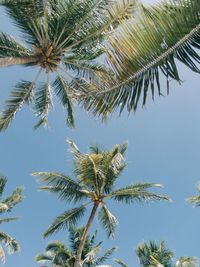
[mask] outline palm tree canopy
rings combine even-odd
[[[94,146],[90,147],[90,152],[86,154],[81,153],[75,144],[70,139],[69,142],[74,159],[75,168],[74,171],[76,177],[73,179],[63,174],[52,172],[45,172],[33,173],[33,175],[42,177],[40,181],[47,184],[39,188],[42,190],[46,190],[57,194],[60,199],[69,203],[76,203],[81,202],[81,205],[65,212],[56,218],[44,235],[46,237],[55,232],[70,226],[75,225],[84,214],[88,205],[92,205],[96,208],[95,213],[99,207],[98,216],[99,220],[109,236],[113,236],[117,222],[115,216],[111,213],[106,204],[106,200],[109,199],[130,204],[129,203],[163,200],[169,200],[169,197],[151,192],[151,188],[160,187],[160,184],[150,183],[143,183],[133,184],[123,188],[115,189],[115,183],[126,166],[125,159],[126,144],[116,145],[110,150],[102,149],[98,146]]]
[[[6,185],[7,181],[6,177],[2,175],[0,175],[0,198],[1,196],[0,205],[0,214],[11,212],[14,207],[23,200],[22,191],[23,193],[23,188],[19,187],[15,189],[12,193],[12,194],[5,198],[2,198]],[[20,250],[20,248],[19,244],[16,239],[15,239],[6,233],[1,231],[0,232],[0,243],[5,246],[9,254],[11,254],[15,252]],[[19,218],[13,217],[10,217],[6,218],[1,218],[0,220],[0,224],[7,222],[15,221],[15,220]],[[0,247],[0,259],[2,263],[5,263],[5,256],[4,251],[2,247]]]
[[[144,106],[150,93],[153,99],[156,94],[162,95],[160,80],[160,74],[166,78],[167,82],[167,93],[169,90],[169,82],[171,78],[181,83],[181,78],[179,75],[177,64],[178,60],[198,74],[200,71],[198,65],[200,62],[200,57],[197,52],[200,47],[200,4],[199,0],[170,0],[151,7],[145,7],[141,6],[137,16],[122,23],[119,28],[108,37],[107,61],[113,73],[110,77],[114,77],[109,82],[109,86],[106,85],[100,92],[91,92],[90,94],[82,92],[80,100],[85,109],[103,117],[103,118],[117,109],[121,112],[126,109],[130,112],[136,110],[140,101]]]
[[[106,75],[106,69],[95,61],[102,53],[104,49],[103,44],[104,37],[122,21],[131,16],[135,6],[135,0],[76,0],[72,1],[66,0],[52,0],[42,1],[38,0],[30,1],[22,0],[18,1],[14,0],[1,0],[0,5],[4,6],[6,13],[21,32],[23,36],[23,44],[20,43],[11,36],[4,32],[0,32],[0,67],[6,67],[10,65],[21,65],[38,69],[34,79],[30,82],[25,80],[19,81],[11,92],[11,96],[6,102],[5,107],[0,116],[0,130],[5,130],[9,125],[17,113],[25,103],[32,105],[36,116],[40,118],[35,128],[48,123],[48,114],[53,105],[52,94],[55,94],[65,109],[67,114],[67,124],[74,127],[74,110],[73,106],[78,90],[97,89],[100,79]],[[38,84],[38,80],[43,71],[47,79],[43,82]]]
[[[70,242],[68,247],[63,243],[59,241],[55,241],[48,244],[45,250],[45,253],[36,256],[36,261],[41,263],[45,261],[51,263],[52,267],[58,265],[61,267],[73,267],[74,265],[77,252],[84,229],[84,227],[80,228],[71,227],[69,230],[69,240]],[[82,255],[82,259],[83,267],[92,267],[97,265],[102,264],[112,255],[116,248],[111,248],[106,251],[103,255],[99,256],[99,252],[102,242],[96,243],[96,239],[97,231],[96,230],[92,236],[87,236],[85,244]]]

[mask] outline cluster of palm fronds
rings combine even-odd
[[[23,35],[26,46],[21,44],[12,37],[5,33],[0,33],[0,66],[5,67],[11,65],[21,65],[38,68],[37,74],[32,82],[24,80],[18,83],[12,91],[0,116],[0,130],[5,130],[18,112],[25,103],[32,105],[36,116],[40,118],[35,128],[43,124],[48,124],[48,114],[53,105],[53,93],[57,96],[67,115],[66,121],[69,126],[74,126],[74,103],[79,102],[84,109],[104,118],[117,109],[121,112],[126,107],[129,112],[136,109],[141,98],[143,106],[146,102],[149,90],[153,98],[157,87],[158,95],[162,95],[160,80],[160,72],[166,77],[168,90],[170,78],[181,82],[176,61],[180,61],[194,71],[199,72],[197,65],[200,61],[197,51],[200,47],[200,7],[199,0],[188,0],[168,1],[152,7],[144,7],[135,0],[76,0],[72,1],[66,0],[35,0],[31,1],[25,0],[2,0],[0,4],[4,7],[5,11]],[[46,73],[46,81],[38,83],[41,72]],[[105,57],[107,63],[103,64]]]

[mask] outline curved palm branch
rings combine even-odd
[[[62,229],[69,228],[79,220],[84,214],[88,205],[92,203],[92,209],[85,228],[82,235],[80,244],[78,245],[75,266],[80,266],[81,256],[84,248],[85,242],[88,232],[98,211],[98,219],[109,236],[114,236],[114,233],[117,222],[115,216],[111,213],[106,205],[106,200],[109,199],[124,202],[129,204],[137,201],[142,202],[146,202],[150,200],[162,200],[169,201],[168,197],[157,194],[153,192],[149,192],[150,189],[161,186],[157,184],[148,183],[144,184],[137,184],[116,190],[114,190],[115,183],[126,166],[125,159],[124,157],[127,146],[126,144],[116,145],[110,150],[102,149],[97,145],[90,147],[90,152],[86,154],[81,153],[77,146],[73,142],[72,140],[68,140],[74,158],[75,168],[74,172],[76,176],[74,180],[64,175],[57,173],[35,173],[33,174],[41,177],[42,182],[47,183],[47,185],[40,188],[43,190],[47,190],[56,194],[63,200],[69,202],[81,202],[81,206],[65,212],[60,217],[59,215],[43,235],[46,237]],[[84,204],[84,199],[89,199],[88,203]],[[101,258],[98,262],[101,263]]]
[[[104,40],[120,22],[130,17],[135,7],[135,0],[119,0],[115,1],[111,0],[76,0],[72,1],[64,0],[49,0],[45,1],[39,0],[30,1],[2,0],[0,4],[4,6],[6,12],[12,21],[23,34],[25,46],[21,44],[12,37],[5,33],[0,33],[0,67],[5,67],[11,65],[21,65],[38,68],[40,69],[34,81],[30,82],[23,81],[17,84],[8,101],[6,101],[5,106],[0,116],[0,131],[5,130],[25,103],[33,105],[35,113],[39,120],[35,127],[35,130],[42,125],[48,125],[48,114],[52,107],[52,95],[55,93],[66,111],[67,115],[67,126],[74,127],[74,116],[73,105],[80,91],[85,90],[96,90],[99,88],[101,79],[108,75],[105,68],[96,62],[98,57],[104,52]],[[38,86],[37,82],[40,76],[42,70],[47,77],[46,82]],[[54,82],[54,77],[53,72],[58,76]]]
[[[122,24],[112,35],[108,37],[107,61],[111,68],[114,79],[111,80],[109,85],[105,84],[105,89],[98,92],[93,91],[89,94],[83,91],[81,95],[80,100],[85,109],[105,118],[109,113],[119,109],[121,114],[125,107],[129,112],[136,110],[140,101],[144,106],[150,93],[154,99],[155,94],[162,95],[160,81],[160,76],[161,72],[166,78],[167,82],[167,91],[169,91],[169,83],[170,79],[174,79],[179,82],[182,82],[178,72],[177,62],[180,61],[193,71],[199,73],[198,65],[200,62],[200,57],[197,51],[200,47],[200,11],[199,0],[179,0],[175,1],[168,1],[154,7],[146,8],[142,7],[140,15],[138,15],[139,19],[131,19]]]

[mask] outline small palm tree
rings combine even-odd
[[[52,267],[56,266],[65,267],[73,267],[74,265],[77,252],[84,229],[84,227],[80,228],[71,227],[69,230],[69,237],[70,243],[68,247],[64,243],[57,241],[52,242],[48,244],[45,250],[45,253],[40,255],[36,256],[36,262],[44,262],[46,261],[50,263]],[[102,242],[97,243],[95,242],[97,231],[96,231],[91,237],[87,236],[86,239],[83,251],[81,260],[84,267],[93,267],[103,263],[112,255],[115,250],[115,248],[108,249],[102,256],[97,256],[100,249]]]
[[[135,6],[135,0],[119,0],[115,1],[107,0],[45,0],[30,1],[24,0],[0,0],[0,4],[4,7],[7,14],[23,35],[23,45],[5,32],[0,32],[0,67],[6,67],[12,65],[19,65],[34,68],[37,72],[33,81],[29,81],[23,80],[18,83],[11,92],[10,98],[6,101],[6,105],[0,116],[0,130],[5,130],[9,125],[17,113],[25,103],[33,105],[34,112],[40,119],[35,128],[48,123],[48,114],[53,105],[52,95],[55,94],[67,112],[67,125],[74,126],[73,95],[79,94],[79,90],[97,90],[100,78],[105,75],[105,69],[94,61],[98,57],[103,53],[103,46],[102,44],[104,35],[108,35],[111,29],[115,28],[119,22],[131,15]],[[38,80],[43,73],[46,76],[45,81],[38,84]]]
[[[58,216],[44,234],[44,238],[62,229],[64,229],[76,224],[84,214],[87,206],[92,205],[92,209],[82,236],[77,253],[75,266],[81,266],[81,257],[87,235],[96,214],[99,208],[98,218],[103,227],[106,231],[108,236],[114,236],[114,233],[117,222],[116,218],[110,211],[107,206],[106,201],[109,199],[119,202],[130,204],[137,202],[141,203],[142,202],[156,200],[169,200],[168,197],[151,192],[148,190],[154,187],[160,187],[160,184],[148,183],[143,183],[133,184],[119,189],[115,189],[115,183],[126,166],[124,159],[124,155],[126,150],[126,144],[120,145],[115,145],[112,150],[103,150],[98,146],[91,146],[89,154],[82,154],[74,143],[70,140],[68,141],[71,146],[71,151],[74,157],[76,179],[73,179],[68,176],[59,173],[51,172],[44,172],[34,173],[33,175],[41,177],[41,181],[46,183],[47,185],[41,187],[41,190],[46,190],[57,194],[59,198],[65,201],[74,203],[81,202],[88,200],[88,202],[84,202],[81,206],[69,210]]]
[[[176,261],[174,266],[172,260],[173,256],[173,252],[167,249],[165,244],[163,241],[159,244],[155,244],[157,243],[151,241],[149,244],[145,243],[145,242],[139,245],[136,250],[136,253],[138,257],[141,267],[197,267],[197,259],[193,257],[181,257]]]
[[[0,200],[0,214],[6,213],[11,211],[15,206],[23,200],[22,193],[23,189],[19,187],[13,191],[11,195],[5,198]],[[5,247],[10,255],[11,254],[15,252],[20,250],[20,248],[19,244],[16,239],[15,239],[6,233],[1,231],[0,232],[0,243],[5,246]],[[7,178],[5,176],[1,175],[0,176],[0,196],[1,198],[4,190],[7,182]],[[14,217],[9,217],[7,218],[1,218],[0,220],[0,224],[6,222],[14,221],[18,218]],[[0,258],[2,263],[5,263],[5,255],[4,250],[1,246],[0,249]]]
[[[133,18],[126,21],[115,31],[108,37],[107,48],[107,60],[109,65],[113,72],[112,76],[113,78],[108,88],[99,92],[86,93],[83,91],[81,95],[80,100],[85,109],[99,115],[106,117],[108,113],[117,109],[121,112],[126,108],[130,112],[136,110],[140,101],[144,106],[150,94],[153,99],[156,94],[162,96],[162,89],[160,83],[160,74],[166,78],[167,84],[167,93],[169,90],[169,81],[173,79],[181,83],[181,79],[178,71],[177,62],[179,61],[196,73],[200,73],[198,65],[200,62],[200,57],[197,51],[200,47],[200,9],[199,0],[169,0],[150,7],[141,7],[138,15]]]

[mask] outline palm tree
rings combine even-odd
[[[196,73],[200,73],[197,63],[200,63],[200,57],[197,51],[200,47],[200,4],[199,0],[170,0],[150,7],[141,6],[140,11],[135,17],[126,21],[120,25],[120,27],[109,36],[107,42],[107,60],[109,65],[113,72],[109,87],[99,92],[90,91],[90,93],[82,92],[79,100],[87,111],[91,111],[95,115],[106,117],[108,113],[117,110],[121,113],[125,108],[130,112],[136,110],[140,101],[145,106],[148,95],[152,95],[152,99],[157,94],[162,97],[162,92],[160,82],[160,76],[166,77],[167,85],[167,92],[169,92],[169,83],[172,78],[181,84],[181,78],[179,75],[177,64],[179,61]]]
[[[145,243],[145,242],[139,245],[136,250],[136,253],[138,257],[141,267],[196,267],[197,265],[197,259],[193,257],[181,257],[176,261],[174,266],[172,260],[173,256],[173,252],[167,249],[165,244],[166,243],[162,241],[160,244],[156,244],[156,243],[151,241],[149,244]]]
[[[9,125],[17,113],[25,103],[33,105],[33,109],[36,116],[40,118],[35,128],[48,124],[48,114],[53,105],[52,95],[55,94],[67,112],[67,124],[74,127],[74,116],[73,105],[75,96],[79,94],[79,90],[98,90],[98,86],[101,78],[105,76],[105,71],[104,67],[96,63],[95,59],[99,57],[103,51],[103,38],[105,34],[108,35],[111,30],[117,27],[118,23],[131,15],[135,6],[135,0],[119,0],[115,1],[109,0],[35,0],[31,1],[25,0],[0,0],[0,5],[4,6],[6,14],[11,18],[11,20],[23,35],[23,45],[5,32],[0,32],[0,67],[7,67],[13,65],[19,65],[33,68],[37,70],[34,79],[30,81],[23,80],[17,83],[5,105],[0,117],[0,130],[5,130]],[[37,83],[41,75],[46,77],[44,82]]]
[[[5,176],[1,175],[0,176],[0,198],[1,196],[0,205],[0,214],[11,212],[14,207],[23,200],[22,193],[23,189],[21,187],[17,187],[12,193],[11,195],[3,199],[2,200],[2,195],[4,191],[7,182],[7,178]],[[4,245],[10,255],[11,254],[20,250],[20,248],[19,244],[16,239],[15,239],[6,233],[1,231],[0,232],[0,241],[2,245]],[[14,221],[18,218],[14,217],[10,217],[6,218],[1,218],[0,220],[0,224],[8,222]],[[0,250],[0,258],[2,263],[5,263],[5,255],[4,250],[1,245]]]
[[[59,241],[55,241],[48,244],[45,250],[45,253],[40,255],[36,256],[36,262],[42,262],[46,261],[50,263],[52,267],[56,266],[65,267],[72,267],[74,266],[77,250],[85,227],[79,228],[71,227],[69,230],[69,237],[70,243],[68,247],[63,243]],[[102,242],[97,243],[95,242],[97,232],[96,230],[91,237],[87,236],[86,239],[82,255],[82,265],[85,267],[93,267],[103,263],[112,255],[116,248],[111,248],[106,251],[101,257],[97,255],[100,249]]]
[[[98,218],[103,227],[106,231],[108,236],[114,236],[114,233],[117,222],[116,218],[110,211],[107,206],[106,201],[109,199],[119,202],[130,204],[137,202],[141,203],[146,201],[169,200],[168,197],[151,192],[148,190],[154,187],[160,187],[160,184],[150,183],[140,183],[134,184],[118,189],[114,188],[116,181],[126,166],[124,159],[124,155],[126,150],[126,144],[119,145],[115,145],[113,149],[109,150],[104,150],[97,146],[91,146],[89,154],[82,154],[74,143],[70,139],[69,142],[74,159],[75,167],[74,171],[76,178],[74,179],[60,173],[52,172],[44,172],[34,173],[33,175],[41,177],[41,181],[47,184],[47,185],[41,187],[41,190],[46,190],[57,194],[60,199],[68,202],[78,203],[76,202],[83,202],[81,205],[65,212],[56,218],[44,234],[44,238],[62,229],[64,229],[76,224],[84,214],[88,206],[92,204],[92,209],[82,236],[77,253],[75,267],[81,266],[81,257],[87,235],[98,209],[99,209]],[[82,201],[88,200],[88,202],[84,202]]]

